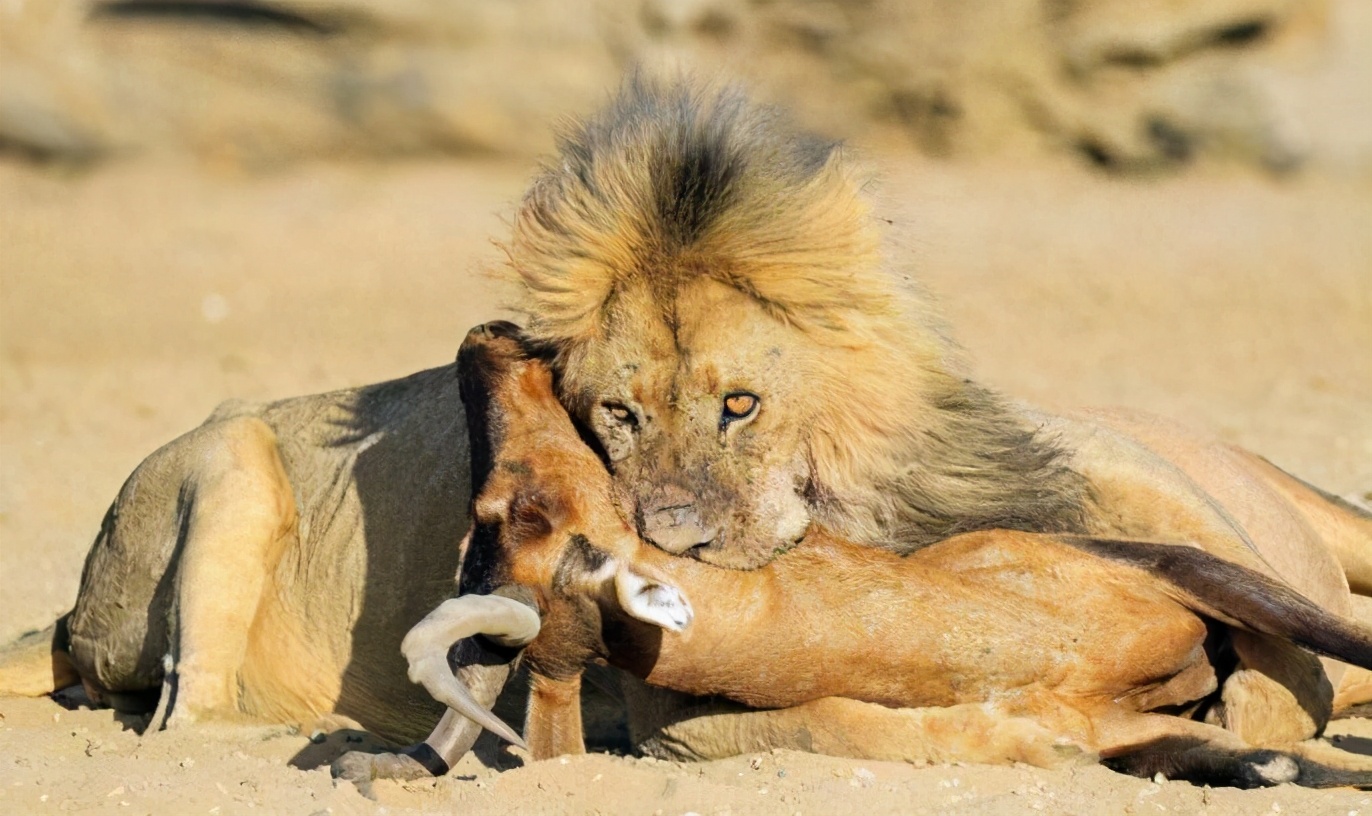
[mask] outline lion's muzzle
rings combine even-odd
[[[655,489],[649,500],[640,504],[638,523],[640,534],[657,547],[672,554],[682,554],[697,546],[714,541],[719,532],[717,525],[708,527],[701,518],[695,496],[680,487],[671,485]]]

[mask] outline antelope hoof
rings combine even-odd
[[[363,795],[370,799],[376,799],[371,784],[377,779],[390,779],[400,781],[434,777],[432,771],[412,757],[401,753],[370,753],[352,751],[342,755],[330,765],[333,778],[352,782]]]

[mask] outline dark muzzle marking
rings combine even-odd
[[[574,593],[577,585],[584,577],[604,567],[613,558],[608,552],[595,546],[584,535],[574,534],[570,537],[566,550],[560,558],[554,572],[553,585],[554,592],[565,595]]]

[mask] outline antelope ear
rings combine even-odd
[[[677,587],[649,577],[628,566],[617,571],[615,578],[616,593],[621,606],[627,614],[636,619],[675,632],[683,631],[693,620],[694,614],[690,603]]]

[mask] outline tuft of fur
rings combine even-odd
[[[917,289],[886,257],[879,220],[865,194],[869,179],[848,162],[839,144],[797,130],[775,109],[750,104],[739,90],[700,91],[685,83],[657,84],[635,76],[603,112],[568,127],[559,140],[559,155],[533,182],[515,216],[507,266],[521,288],[530,336],[555,350],[564,396],[590,391],[579,382],[578,362],[587,348],[601,340],[624,291],[647,290],[658,321],[673,330],[675,293],[702,276],[722,282],[751,297],[767,315],[794,330],[795,343],[811,352],[808,376],[817,416],[807,435],[812,477],[806,494],[816,520],[856,540],[906,551],[958,532],[996,527],[1044,531],[1082,531],[1088,498],[1085,481],[1066,464],[1064,452],[963,371],[952,343],[937,330]]]
[[[894,317],[898,306],[881,287],[864,286],[878,267],[878,238],[859,193],[862,183],[841,160],[840,144],[790,129],[780,110],[750,105],[736,88],[705,94],[683,84],[660,86],[635,76],[604,111],[568,127],[558,140],[559,157],[535,179],[516,214],[509,262],[526,291],[530,336],[562,345],[590,342],[597,338],[606,305],[633,283],[646,283],[666,319],[670,316],[672,294],[685,280],[706,275],[754,296],[777,319],[816,331],[845,332],[874,312]]]

